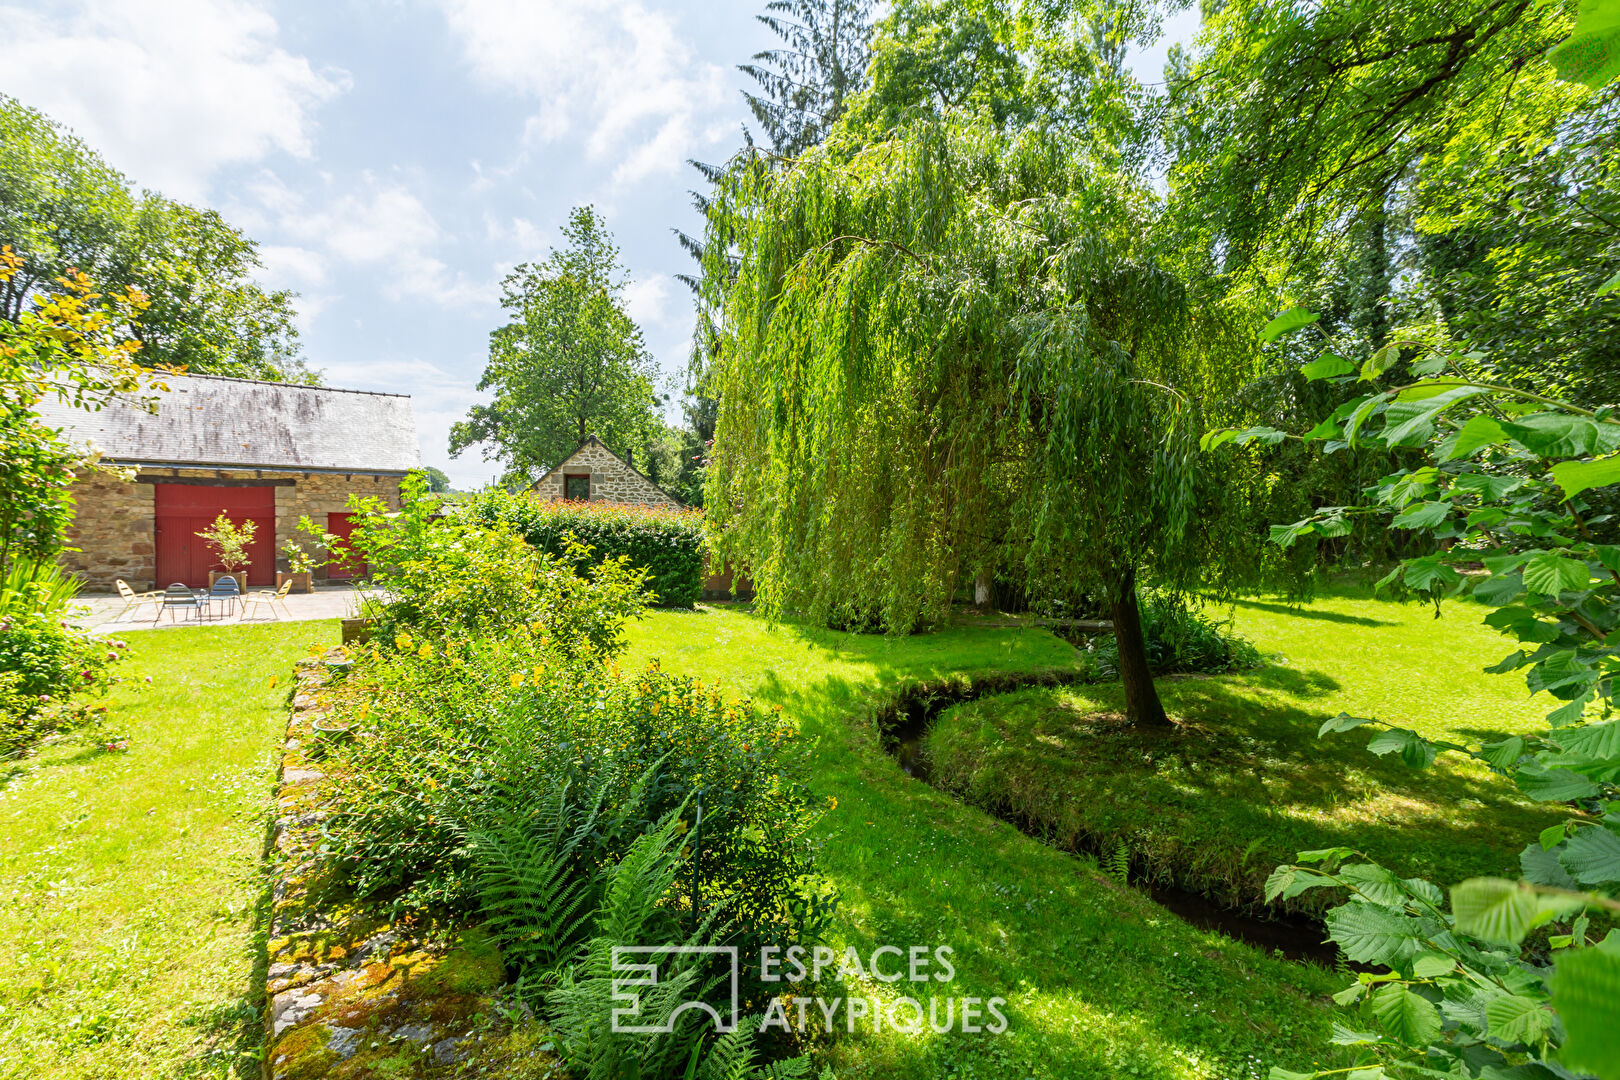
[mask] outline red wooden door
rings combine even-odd
[[[328,573],[329,580],[348,580],[363,576],[366,571],[366,564],[348,542],[355,526],[352,516],[347,513],[329,513],[327,531],[343,539],[342,543],[334,548],[332,554],[341,558],[329,566]]]
[[[248,582],[250,586],[274,586],[275,569],[275,488],[271,486],[222,486],[155,483],[154,487],[156,571],[158,589],[177,581],[195,587],[207,586],[210,570],[223,569],[208,546],[196,533],[209,527],[222,511],[236,525],[250,520],[258,527],[253,541],[248,547]]]

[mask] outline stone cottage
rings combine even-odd
[[[633,464],[609,450],[596,436],[592,435],[561,463],[546,472],[530,489],[539,497],[546,500],[562,499],[612,502],[674,508],[682,508],[681,504],[634,468]]]
[[[118,578],[141,590],[174,584],[205,585],[217,562],[196,533],[223,512],[235,522],[252,521],[259,527],[249,551],[248,585],[274,586],[277,570],[287,568],[279,546],[294,537],[303,514],[326,530],[346,537],[352,527],[346,505],[350,495],[379,496],[397,510],[401,480],[420,464],[411,401],[407,396],[209,376],[169,376],[154,414],[132,404],[116,404],[92,413],[49,400],[41,404],[44,421],[71,440],[98,449],[104,463],[134,469],[133,482],[105,472],[89,472],[74,484],[75,520],[62,561],[92,589],[110,589]],[[351,560],[317,571],[317,578],[340,579],[363,573],[363,566]]]

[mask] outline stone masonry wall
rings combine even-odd
[[[590,472],[590,500],[676,508],[682,505],[633,469],[598,441],[593,438],[534,485],[533,491],[542,499],[553,500],[564,498],[566,475]]]
[[[93,470],[76,480],[71,490],[76,503],[74,519],[67,533],[67,546],[81,550],[64,551],[59,560],[65,569],[82,577],[88,590],[111,591],[117,578],[127,581],[136,591],[155,588],[155,530],[154,493],[151,484],[139,484],[102,470]]]
[[[399,509],[400,477],[377,477],[359,474],[312,473],[299,476],[296,485],[276,488],[276,520],[277,570],[287,570],[287,561],[279,546],[296,535],[300,516],[308,514],[317,528],[324,531],[328,525],[328,514],[346,512],[349,495],[382,497],[391,509]],[[316,580],[325,580],[328,567],[319,567],[315,572]]]
[[[73,489],[77,510],[68,534],[68,545],[79,550],[64,552],[60,559],[64,568],[81,576],[88,591],[111,591],[119,578],[138,591],[156,588],[154,483],[173,478],[270,482],[289,479],[295,482],[275,488],[277,569],[286,570],[286,561],[279,551],[280,545],[295,534],[300,515],[308,514],[322,531],[327,527],[327,513],[346,511],[348,495],[381,496],[393,510],[399,507],[400,477],[337,473],[305,473],[264,470],[156,469],[141,471],[136,481],[126,481],[99,469],[76,480]]]

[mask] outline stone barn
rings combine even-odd
[[[634,468],[633,464],[610,450],[593,434],[561,463],[546,472],[530,489],[541,499],[552,500],[562,499],[611,502],[675,508],[682,508],[681,504]]]
[[[295,536],[300,517],[307,514],[320,528],[345,537],[352,528],[346,503],[350,495],[379,496],[397,510],[401,480],[420,464],[411,401],[407,396],[208,376],[169,376],[154,414],[134,405],[117,404],[93,413],[48,400],[40,405],[46,422],[71,440],[98,449],[104,463],[134,469],[133,482],[105,472],[90,472],[74,484],[75,520],[62,562],[92,589],[109,589],[121,578],[139,591],[178,582],[202,587],[217,564],[197,533],[223,512],[235,522],[252,521],[259,527],[249,552],[248,585],[275,586],[277,571],[287,569],[279,546]],[[351,559],[316,571],[317,580],[341,580],[362,574],[365,568]]]

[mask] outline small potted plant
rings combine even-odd
[[[342,538],[318,528],[308,515],[304,515],[299,519],[298,533],[303,539],[289,539],[281,548],[287,563],[287,571],[277,573],[277,588],[290,579],[293,583],[290,591],[304,593],[313,591],[313,573],[316,568],[330,564],[336,560],[332,553]]]
[[[247,588],[247,568],[251,561],[246,551],[257,533],[257,524],[249,519],[238,524],[231,521],[223,509],[210,527],[195,534],[208,544],[223,570],[210,570],[210,588],[219,578],[227,576],[235,578],[240,591],[245,593]]]

